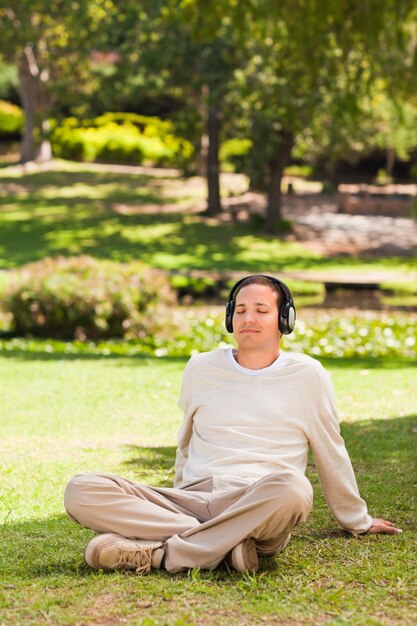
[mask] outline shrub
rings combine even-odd
[[[15,105],[0,99],[0,136],[6,137],[9,136],[16,137],[22,132],[24,121],[24,115],[22,109]]]
[[[285,168],[284,173],[285,176],[291,176],[298,177],[307,178],[311,177],[313,173],[313,169],[311,165],[305,164],[291,164]]]
[[[248,139],[234,138],[225,141],[221,144],[220,151],[220,160],[222,163],[224,169],[228,171],[239,172],[244,172],[248,170],[248,166],[249,154],[253,144],[252,140]]]
[[[198,277],[188,276],[181,274],[175,274],[170,278],[171,285],[176,291],[179,298],[185,297],[194,299],[215,297],[219,297],[221,290],[221,285],[214,279],[208,276],[202,276]]]
[[[53,130],[51,138],[54,154],[59,157],[90,162],[97,161],[167,166],[173,166],[185,168],[193,156],[194,149],[191,143],[184,139],[173,134],[173,128],[171,122],[163,121],[158,118],[148,117],[133,114],[109,113],[90,120],[78,120],[74,118],[68,118]]]
[[[3,295],[3,309],[12,315],[12,331],[22,335],[27,334],[44,337],[56,337],[64,339],[94,339],[115,337],[148,339],[166,328],[172,305],[176,302],[166,274],[159,270],[150,269],[139,263],[124,264],[108,261],[99,261],[87,256],[67,258],[48,258],[25,266],[14,274]]]

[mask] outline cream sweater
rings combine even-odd
[[[206,476],[213,476],[213,488],[222,491],[253,482],[266,475],[287,468],[305,473],[308,457],[308,448],[310,444],[326,500],[334,516],[342,528],[354,533],[365,532],[372,523],[364,501],[360,497],[351,463],[340,433],[330,377],[318,361],[305,355],[286,353],[282,367],[271,366],[252,375],[232,363],[227,350],[219,349],[191,357],[184,372],[179,405],[184,413],[184,420],[179,435],[174,484],[177,488]]]

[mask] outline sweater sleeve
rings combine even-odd
[[[329,374],[322,366],[317,373],[318,377],[316,410],[308,435],[324,496],[333,515],[342,528],[354,534],[367,532],[372,523],[372,519],[368,514],[365,501],[360,497],[354,472],[344,441],[340,434],[340,429],[335,404],[333,390]]]
[[[188,451],[193,429],[193,415],[190,409],[191,403],[190,393],[191,363],[191,358],[184,371],[178,404],[183,413],[183,421],[178,434],[178,444],[176,454],[176,458],[174,470],[174,487],[181,487],[183,484],[183,470],[188,458]]]

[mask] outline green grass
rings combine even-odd
[[[48,255],[75,255],[85,253],[100,258],[109,258],[121,261],[140,259],[153,266],[174,270],[184,269],[262,271],[269,272],[296,269],[332,268],[383,269],[406,271],[415,266],[415,259],[392,258],[380,260],[340,259],[327,259],[304,248],[296,242],[286,241],[254,231],[251,226],[242,224],[234,225],[203,217],[192,211],[195,206],[201,206],[204,199],[205,189],[203,181],[186,187],[173,175],[163,177],[152,174],[130,174],[101,171],[89,171],[81,164],[59,162],[52,171],[20,174],[7,169],[0,169],[0,268],[13,268]]]
[[[62,493],[67,480],[76,473],[87,471],[111,472],[152,484],[169,485],[172,479],[176,432],[181,419],[176,403],[184,359],[151,359],[140,355],[128,357],[17,352],[3,353],[0,359],[0,375],[3,385],[0,419],[0,523],[0,623],[9,626],[38,626],[50,624],[109,625],[128,624],[132,626],[254,624],[405,625],[417,622],[416,579],[416,434],[417,430],[415,364],[404,359],[330,359],[324,363],[332,371],[344,435],[355,468],[362,495],[366,498],[372,514],[396,521],[404,530],[403,535],[349,537],[336,528],[323,499],[313,465],[307,471],[315,490],[315,506],[308,522],[297,530],[285,553],[262,561],[260,571],[251,577],[228,573],[225,568],[212,573],[195,571],[174,575],[158,571],[142,579],[130,574],[94,572],[83,563],[82,550],[92,533],[73,524],[65,516],[62,505]]]

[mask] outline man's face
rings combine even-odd
[[[252,349],[266,349],[278,345],[279,347],[280,335],[278,324],[278,294],[276,290],[268,285],[256,284],[251,284],[242,288],[237,294],[233,319],[233,334],[239,348]]]

